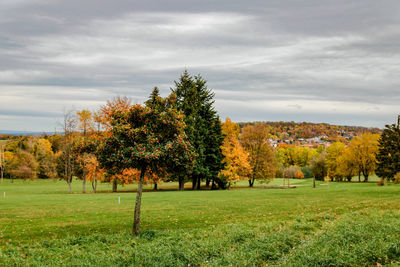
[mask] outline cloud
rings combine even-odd
[[[216,94],[216,105],[222,116],[228,116],[235,120],[280,120],[323,121],[332,123],[381,126],[392,121],[392,115],[398,113],[397,104],[400,99],[399,19],[400,4],[394,0],[383,4],[376,1],[323,1],[313,4],[308,1],[255,1],[251,4],[240,1],[197,2],[174,0],[167,5],[162,1],[38,1],[19,1],[2,1],[0,23],[0,113],[3,117],[0,128],[18,130],[18,122],[22,128],[30,113],[40,119],[35,127],[45,130],[53,128],[54,121],[49,117],[61,115],[63,107],[94,108],[117,95],[126,95],[141,103],[155,86],[159,86],[163,95],[169,94],[169,89],[185,68],[194,74],[201,73]],[[6,117],[15,116],[8,124]]]

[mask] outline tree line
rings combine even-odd
[[[133,230],[135,236],[139,231],[141,199],[143,183],[153,183],[155,190],[161,181],[178,181],[180,190],[184,190],[185,182],[192,182],[192,190],[198,190],[203,181],[209,189],[226,189],[239,180],[247,180],[250,187],[254,187],[255,181],[267,182],[275,177],[294,178],[302,178],[313,177],[320,180],[351,181],[353,176],[364,177],[365,183],[374,172],[384,179],[398,182],[400,170],[400,116],[397,125],[388,125],[381,135],[367,132],[353,138],[348,144],[338,141],[327,147],[310,148],[297,145],[280,144],[276,149],[270,145],[271,129],[266,123],[254,123],[240,126],[228,118],[223,123],[214,107],[214,94],[207,86],[206,82],[200,75],[194,76],[185,71],[175,83],[169,96],[161,97],[156,86],[144,104],[132,104],[127,97],[118,97],[111,100],[94,112],[88,110],[72,111],[65,111],[62,123],[62,133],[46,136],[26,136],[13,138],[7,142],[2,158],[1,171],[10,177],[25,178],[60,178],[66,180],[70,193],[72,180],[76,178],[82,179],[82,192],[86,193],[86,183],[90,182],[95,193],[99,182],[112,182],[114,192],[119,184],[138,183]]]
[[[186,70],[175,83],[168,97],[162,99],[156,87],[143,105],[132,105],[128,97],[116,97],[94,111],[85,110],[73,111],[65,111],[62,123],[62,134],[38,136],[2,137],[8,140],[2,158],[1,170],[5,177],[18,178],[61,178],[66,180],[70,191],[73,178],[82,179],[82,191],[86,193],[86,182],[92,183],[92,190],[96,192],[98,182],[113,182],[113,191],[117,191],[118,183],[124,185],[139,182],[141,175],[137,163],[130,162],[122,152],[107,150],[103,145],[109,136],[119,136],[126,147],[137,149],[142,154],[150,158],[152,149],[146,142],[160,142],[159,138],[149,137],[150,118],[145,118],[143,140],[129,144],[129,138],[115,131],[128,125],[138,130],[138,123],[133,125],[132,119],[123,121],[119,116],[129,111],[134,107],[145,107],[150,110],[156,110],[160,113],[173,110],[176,117],[182,121],[183,133],[179,134],[186,143],[191,154],[189,163],[185,163],[184,155],[156,171],[149,168],[143,178],[143,182],[153,184],[155,190],[161,181],[178,181],[180,190],[184,190],[184,184],[191,181],[193,190],[199,189],[203,181],[209,189],[226,189],[239,180],[247,180],[251,188],[256,181],[267,182],[274,177],[291,178],[314,178],[318,180],[343,181],[351,181],[355,175],[367,182],[370,175],[375,173],[388,180],[395,180],[399,173],[398,163],[392,161],[398,153],[394,148],[399,144],[396,133],[399,124],[390,125],[384,130],[355,127],[336,127],[325,124],[312,124],[313,128],[319,129],[318,133],[347,131],[361,133],[349,141],[341,139],[327,147],[323,146],[312,148],[294,144],[281,143],[274,149],[268,141],[277,134],[277,129],[281,129],[284,134],[301,134],[307,128],[305,123],[260,122],[235,124],[228,117],[225,122],[221,121],[214,107],[214,95],[200,75],[191,76]],[[166,132],[171,126],[158,126]],[[104,152],[104,158],[99,152],[101,147]],[[120,153],[111,160],[111,154]]]

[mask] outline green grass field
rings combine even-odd
[[[110,193],[110,184],[100,184],[99,193],[80,194],[81,182],[75,181],[73,185],[74,194],[67,194],[67,184],[62,181],[4,181],[0,186],[0,266],[190,266],[259,266],[274,265],[297,266],[313,266],[396,265],[400,263],[400,185],[378,186],[374,183],[318,183],[316,189],[311,188],[311,179],[303,180],[292,180],[290,184],[298,184],[296,189],[279,189],[243,188],[246,183],[225,191],[172,191],[178,185],[165,183],[160,186],[161,192],[152,192],[149,185],[143,196],[142,208],[141,235],[135,239],[131,237],[135,193],[132,186],[121,188],[121,192]],[[274,179],[273,185],[282,185],[282,180]]]

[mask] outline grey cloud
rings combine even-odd
[[[167,95],[174,81],[186,67],[193,74],[201,73],[216,94],[216,105],[222,116],[228,116],[235,120],[302,120],[382,126],[392,120],[391,115],[398,112],[396,106],[400,99],[399,15],[400,3],[396,1],[318,1],[295,0],[291,1],[203,1],[199,2],[182,0],[164,1],[51,1],[45,0],[27,1],[23,0],[13,1],[5,0],[0,4],[0,115],[8,114],[1,119],[1,128],[17,127],[18,123],[5,118],[15,114],[19,118],[26,113],[36,114],[44,130],[53,128],[43,109],[58,115],[63,107],[73,105],[79,108],[93,108],[117,95],[128,95],[136,102],[142,102],[154,86],[159,86],[162,94]],[[310,111],[309,106],[321,106],[320,112]]]

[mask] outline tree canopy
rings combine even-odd
[[[147,106],[136,104],[125,110],[116,109],[111,112],[111,127],[110,134],[100,145],[96,153],[100,163],[106,170],[115,173],[121,173],[124,169],[133,168],[138,169],[141,173],[138,185],[138,189],[135,210],[133,232],[136,236],[139,232],[140,218],[140,212],[142,188],[144,177],[147,172],[157,173],[164,169],[169,170],[171,166],[175,166],[176,164],[189,166],[194,159],[194,154],[185,134],[184,130],[185,126],[183,114],[174,107],[174,98],[170,97],[164,99],[158,96],[153,99],[152,105]]]

